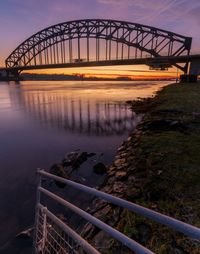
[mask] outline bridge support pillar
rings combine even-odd
[[[200,75],[200,60],[192,60],[188,66],[188,70],[186,74],[182,75],[181,74],[180,81],[183,82],[187,82],[191,83],[193,82],[197,82],[198,78],[198,75]]]
[[[0,71],[0,81],[19,81],[20,79],[19,73],[20,74],[18,70],[11,70],[13,71],[9,70],[4,70]]]
[[[1,70],[0,73],[0,81],[5,81],[7,78],[7,71],[3,70]]]
[[[200,60],[192,60],[190,64],[189,74],[194,75],[200,75]]]

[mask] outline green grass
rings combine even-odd
[[[200,107],[199,109],[200,103],[200,83],[194,83],[186,84],[188,83],[184,83],[180,84],[173,84],[164,88],[161,92],[158,93],[159,98],[158,99],[159,101],[163,101],[163,103],[156,108],[158,109],[174,109],[183,111],[187,113],[198,112],[200,112]]]

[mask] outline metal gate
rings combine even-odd
[[[74,205],[46,189],[41,186],[42,178],[49,178],[60,182],[79,190],[103,199],[108,202],[127,209],[138,214],[146,217],[161,224],[165,225],[194,239],[200,241],[200,229],[198,228],[173,218],[159,213],[152,210],[127,201],[86,186],[48,173],[43,170],[38,170],[39,180],[37,191],[37,199],[35,221],[35,228],[34,251],[37,254],[75,254],[80,253],[99,254],[100,252],[92,246],[64,222],[57,217],[42,204],[40,196],[42,194],[52,199],[56,202],[66,207],[105,232],[135,253],[142,254],[152,254],[154,253],[140,244],[98,219]]]

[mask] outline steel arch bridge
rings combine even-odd
[[[18,71],[33,69],[71,67],[109,65],[132,64],[146,64],[152,67],[156,66],[163,69],[173,65],[184,71],[184,67],[178,65],[176,61],[172,62],[166,61],[169,59],[180,58],[189,55],[191,47],[192,38],[183,36],[178,34],[153,27],[143,25],[129,22],[115,20],[101,19],[85,19],[65,22],[48,27],[31,36],[17,47],[8,57],[5,61],[7,70]],[[165,61],[160,63],[161,58],[166,59]],[[186,63],[185,58],[182,62]]]

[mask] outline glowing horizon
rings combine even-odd
[[[34,70],[28,71],[24,71],[24,73],[43,74],[54,74],[75,75],[83,75],[86,77],[101,77],[106,78],[113,77],[111,78],[124,77],[129,77],[134,79],[146,77],[153,78],[174,78],[182,73],[179,69],[177,73],[177,69],[173,67],[168,70],[164,71],[159,71],[149,70],[149,66],[134,65],[136,66],[127,66],[121,65],[123,66],[116,66],[96,67],[72,68],[54,69]]]

